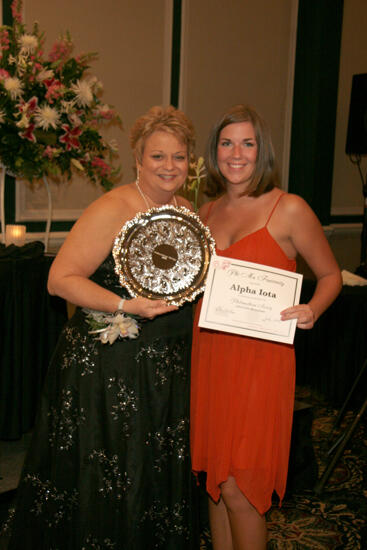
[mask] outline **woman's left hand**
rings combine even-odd
[[[313,311],[308,304],[301,304],[288,308],[280,312],[281,316],[281,320],[297,319],[297,327],[303,329],[309,329],[313,328],[315,321],[315,316]]]

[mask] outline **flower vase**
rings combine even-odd
[[[2,241],[5,245],[5,233],[6,229],[5,222],[6,224],[5,211],[5,186],[6,174],[7,174],[13,177],[17,177],[12,173],[3,165],[1,165],[0,170],[1,170],[0,181],[0,211],[1,231]],[[49,240],[51,224],[52,214],[52,198],[50,189],[47,177],[43,175],[43,180],[47,192],[48,202],[46,225],[44,236],[44,249],[46,253],[48,252]]]

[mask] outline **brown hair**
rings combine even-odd
[[[279,181],[274,152],[269,129],[267,125],[260,115],[249,105],[238,104],[232,107],[224,113],[214,125],[209,135],[206,151],[206,163],[208,174],[208,195],[214,195],[226,188],[226,181],[218,168],[217,157],[217,150],[219,138],[222,129],[232,123],[249,122],[253,125],[258,149],[257,154],[256,166],[246,193],[250,196],[258,196],[267,192],[279,185]]]
[[[156,131],[163,131],[173,134],[176,138],[187,146],[188,156],[189,160],[193,152],[195,144],[195,137],[194,128],[191,122],[183,112],[171,106],[166,107],[158,106],[154,106],[145,114],[137,119],[131,129],[130,134],[130,144],[134,153],[135,157],[140,164],[142,160],[146,139]]]

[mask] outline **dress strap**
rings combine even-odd
[[[278,204],[281,199],[286,193],[284,192],[282,192],[280,196],[279,196],[275,202],[266,222],[265,226],[266,228],[268,224]]]
[[[209,217],[213,206],[215,201],[212,201],[209,205],[207,213],[204,220],[203,221],[204,224],[207,224],[207,221]]]

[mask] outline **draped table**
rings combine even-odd
[[[43,244],[35,242],[23,247],[0,247],[0,393],[0,439],[16,439],[32,428],[47,367],[62,327],[67,317],[65,300],[50,296],[47,291],[48,271],[55,256],[43,254]]]
[[[336,406],[340,406],[345,400],[367,356],[367,286],[343,286],[341,293],[330,307],[319,319],[312,330],[297,330],[295,338],[296,364],[296,380],[298,385],[305,385],[311,387],[327,397]],[[366,380],[362,378],[354,393],[350,404],[359,404],[366,395]],[[302,289],[301,302],[307,302],[312,295],[315,285],[315,281],[305,280]]]

